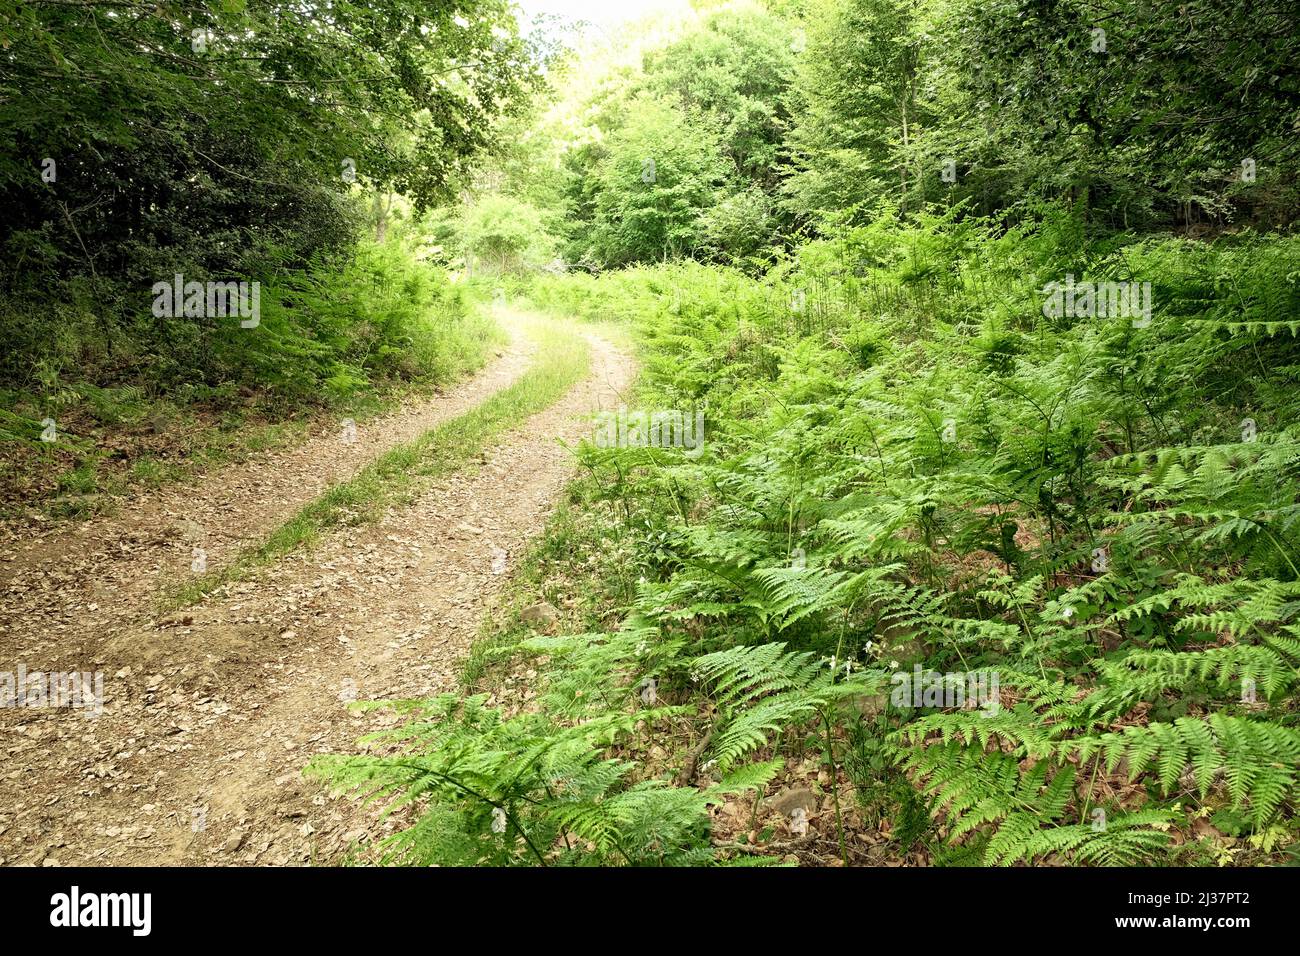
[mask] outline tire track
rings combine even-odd
[[[505,578],[501,571],[544,526],[549,507],[575,471],[571,455],[558,441],[574,442],[589,430],[589,412],[616,406],[633,373],[630,360],[602,338],[588,335],[593,355],[590,375],[557,403],[505,435],[473,465],[443,477],[412,501],[391,509],[376,524],[333,530],[308,553],[293,554],[253,579],[236,584],[195,608],[158,640],[158,646],[111,676],[116,691],[102,716],[92,721],[74,712],[43,709],[24,713],[0,783],[0,859],[9,864],[300,864],[338,861],[353,843],[370,843],[389,831],[374,809],[330,798],[300,772],[315,753],[354,750],[356,737],[394,722],[393,715],[349,711],[348,699],[419,697],[455,689],[459,666]],[[131,647],[145,635],[127,634],[118,642]]]

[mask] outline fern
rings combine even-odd
[[[340,790],[359,791],[367,801],[384,800],[386,815],[410,806],[419,816],[380,847],[382,861],[423,865],[431,863],[562,864],[581,863],[687,865],[712,859],[708,839],[708,794],[651,780],[627,783],[634,764],[600,755],[602,746],[633,732],[640,720],[663,718],[668,708],[637,715],[607,714],[576,726],[560,727],[535,714],[503,719],[499,711],[483,707],[485,696],[444,695],[426,702],[406,702],[397,706],[416,718],[399,728],[370,736],[362,742],[389,744],[395,752],[379,756],[322,756],[308,768]]]
[[[739,758],[768,743],[771,736],[786,726],[808,720],[833,702],[852,696],[861,696],[879,689],[881,675],[859,673],[846,680],[838,680],[839,672],[808,652],[785,652],[785,643],[773,643],[751,647],[737,647],[696,658],[692,665],[699,678],[710,686],[718,707],[718,721],[714,728],[710,753],[723,769],[733,766]]]

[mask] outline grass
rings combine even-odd
[[[287,390],[275,377],[244,368],[244,375],[211,385],[193,381],[151,381],[142,371],[131,384],[104,384],[75,380],[75,374],[96,374],[93,368],[60,374],[61,366],[36,368],[24,389],[0,387],[0,518],[35,516],[76,521],[117,511],[132,492],[192,481],[209,471],[302,442],[316,427],[348,417],[360,422],[449,384],[482,367],[505,337],[475,298],[464,299],[450,314],[407,290],[388,304],[410,312],[409,335],[383,347],[387,358],[354,375],[339,375],[310,389]],[[40,442],[42,420],[48,416],[59,424],[55,443]],[[350,324],[365,325],[359,313]]]
[[[301,442],[309,435],[309,422],[305,419],[260,423],[246,421],[243,416],[235,416],[233,423],[223,422],[219,427],[201,430],[182,457],[166,458],[153,454],[146,454],[137,459],[126,474],[130,483],[155,488],[170,483],[188,480],[210,468],[243,462],[263,452],[272,451]],[[339,416],[331,413],[327,417],[334,419]]]
[[[551,405],[586,374],[589,366],[589,351],[583,337],[553,322],[538,319],[527,331],[540,344],[536,363],[522,377],[466,413],[442,423],[412,441],[395,447],[373,461],[348,481],[338,483],[307,504],[255,546],[245,549],[230,564],[209,572],[168,593],[163,600],[163,610],[172,610],[195,603],[221,586],[247,578],[258,569],[301,548],[311,546],[321,534],[336,526],[361,524],[378,519],[384,509],[408,497],[419,484],[448,473],[478,453],[496,436]]]

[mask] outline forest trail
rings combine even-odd
[[[392,715],[349,711],[348,700],[416,698],[457,688],[458,668],[505,576],[502,571],[543,527],[549,507],[573,472],[573,458],[560,442],[575,443],[590,428],[589,413],[616,405],[633,374],[631,358],[601,337],[584,332],[592,351],[590,373],[558,402],[501,436],[467,466],[437,479],[411,502],[388,509],[377,523],[331,530],[313,548],[284,557],[252,579],[229,586],[191,608],[159,616],[154,603],[163,585],[183,581],[196,545],[214,568],[309,500],[387,450],[473,407],[521,376],[533,355],[514,315],[505,315],[512,343],[487,369],[441,396],[358,427],[355,444],[327,434],[287,452],[207,478],[199,485],[156,493],[127,515],[52,530],[21,550],[8,540],[0,551],[0,590],[6,607],[0,658],[54,671],[103,671],[105,705],[100,717],[65,708],[0,709],[5,768],[0,778],[0,864],[298,864],[338,860],[352,844],[374,840],[388,829],[352,800],[331,800],[300,772],[314,754],[354,750],[357,737],[391,723]]]

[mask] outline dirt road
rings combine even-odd
[[[299,864],[336,862],[354,843],[363,845],[387,832],[374,811],[328,797],[300,773],[313,754],[353,750],[356,738],[393,718],[346,710],[348,700],[404,698],[455,690],[459,665],[515,558],[544,524],[551,504],[573,472],[572,456],[557,441],[574,442],[589,430],[592,410],[616,406],[633,373],[629,357],[591,333],[591,374],[556,404],[505,435],[469,466],[438,480],[412,502],[392,509],[377,523],[333,531],[309,551],[280,560],[248,581],[230,585],[196,606],[159,617],[152,608],[160,590],[188,575],[197,547],[213,568],[291,515],[299,506],[392,447],[472,407],[519,377],[531,361],[530,347],[516,331],[508,348],[483,372],[443,395],[358,427],[355,443],[327,434],[296,448],[133,502],[122,516],[54,527],[38,537],[0,541],[0,670],[103,672],[103,713],[52,707],[0,709],[0,864]]]

